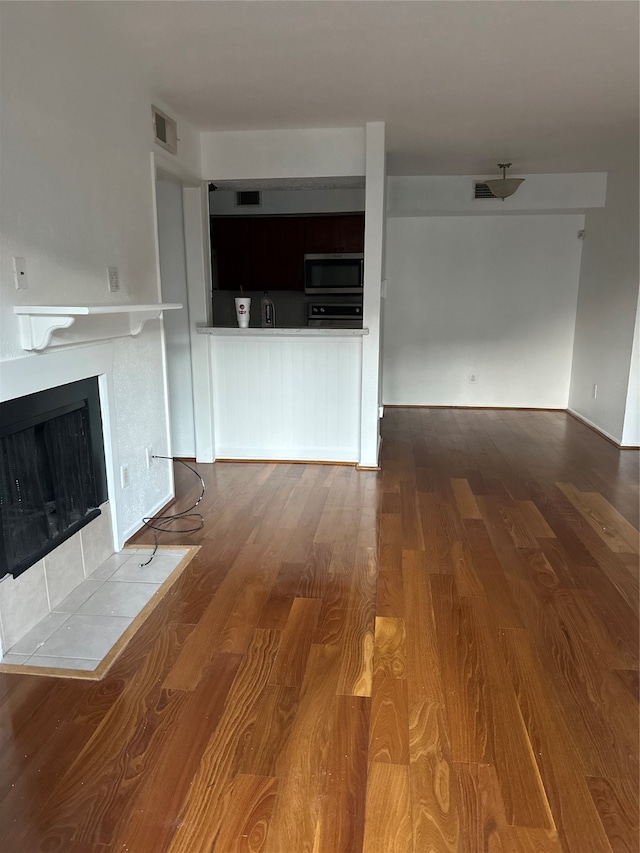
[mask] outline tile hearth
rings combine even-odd
[[[22,667],[40,667],[81,671],[93,673],[152,598],[190,553],[191,548],[173,548],[160,549],[149,565],[140,567],[152,553],[150,549],[128,549],[112,555],[6,652],[0,663],[4,671],[28,671]]]

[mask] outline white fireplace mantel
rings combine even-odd
[[[144,305],[128,304],[71,306],[14,306],[14,312],[18,315],[20,327],[22,349],[42,351],[50,347],[71,343],[95,342],[128,335],[137,336],[147,321],[158,318],[164,310],[173,310],[183,308],[179,303],[157,303]],[[74,332],[65,334],[64,330],[72,328]]]

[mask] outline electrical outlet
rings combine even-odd
[[[594,400],[595,398],[596,400],[597,396],[598,384],[593,384],[592,395]]]
[[[121,466],[120,470],[121,488],[124,489],[130,485],[130,473],[128,463]]]
[[[120,290],[120,286],[119,271],[117,266],[108,266],[108,284],[109,292],[117,292]]]
[[[28,289],[28,284],[26,264],[25,258],[21,257],[14,257],[13,260],[14,275],[15,281],[15,286],[17,290],[24,289]]]
[[[477,384],[478,382],[478,375],[475,373],[469,373],[468,376],[468,383],[471,384]]]
[[[152,447],[147,447],[145,453],[146,451],[146,463],[147,469],[150,469],[153,464],[154,459]]]

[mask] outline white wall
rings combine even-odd
[[[176,182],[159,179],[156,189],[159,253],[162,297],[163,302],[183,304],[181,309],[166,312],[164,319],[171,431],[171,451],[173,455],[184,457],[195,457],[195,442],[188,297],[187,287],[182,186]]]
[[[261,190],[261,206],[236,206],[236,191],[219,189],[209,194],[211,215],[239,215],[283,215],[365,211],[365,189],[334,189],[309,189]],[[251,189],[259,189],[252,186]]]
[[[383,399],[386,404],[450,405],[559,408],[567,406],[582,242],[576,238],[585,218],[580,215],[465,216],[394,218],[387,219],[387,296],[385,310],[383,365]],[[470,374],[477,376],[477,384],[469,384]]]
[[[365,127],[331,128],[222,132],[206,132],[201,135],[201,151],[202,175],[206,180],[291,178],[314,177],[361,176],[365,174],[364,152],[365,148]]]
[[[525,181],[513,196],[506,199],[474,199],[474,181],[486,180],[488,176],[391,176],[388,181],[388,214],[396,216],[413,216],[436,213],[501,214],[528,212],[580,210],[587,208],[604,206],[606,189],[606,173],[577,173],[524,175],[513,171],[513,177],[524,177]]]
[[[638,295],[639,264],[638,247],[639,222],[638,211],[638,139],[630,147],[628,163],[622,162],[608,174],[606,207],[602,210],[588,212],[585,221],[585,237],[580,282],[569,408],[619,443],[622,439],[628,395],[630,369]],[[593,384],[598,385],[597,398],[593,398]]]
[[[1,51],[2,111],[0,229],[0,313],[2,325],[0,360],[26,356],[19,343],[14,304],[142,303],[159,301],[159,291],[150,153],[154,149],[151,108],[156,98],[146,88],[142,71],[96,24],[100,4],[40,4],[2,4]],[[149,323],[139,338],[121,339],[113,343],[113,399],[116,428],[113,457],[130,465],[131,485],[116,495],[120,530],[131,530],[163,498],[170,496],[172,482],[167,466],[146,471],[144,448],[150,444],[160,452],[166,447],[167,420],[165,406],[163,348],[160,322]],[[180,121],[188,170],[199,169],[195,132]],[[15,291],[12,268],[12,256],[26,257],[30,289]],[[107,292],[107,265],[119,266],[122,290],[118,295]],[[43,359],[47,356],[30,355],[28,359]]]

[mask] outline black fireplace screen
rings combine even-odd
[[[88,380],[2,404],[3,427],[0,431],[0,507],[1,513],[0,576],[9,572],[16,577],[101,513],[98,506],[106,497],[104,455],[96,379]],[[54,400],[58,404],[55,409],[44,411]],[[19,420],[7,424],[18,412]]]

